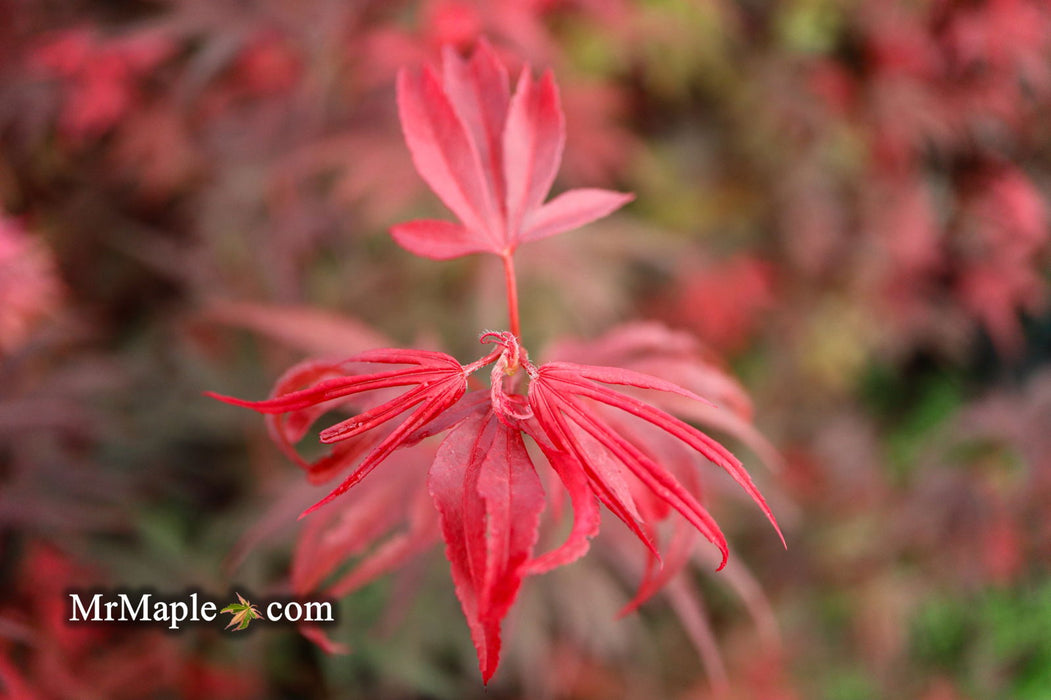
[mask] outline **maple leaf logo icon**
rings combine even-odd
[[[223,608],[220,613],[230,613],[233,617],[225,629],[229,629],[233,626],[237,632],[246,629],[253,620],[261,618],[261,614],[257,608],[238,593],[236,593],[239,603],[233,603]]]

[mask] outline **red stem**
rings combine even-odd
[[[508,303],[508,312],[510,328],[510,332],[518,339],[520,339],[520,327],[518,297],[517,285],[512,254],[508,252],[502,256],[504,266]]]

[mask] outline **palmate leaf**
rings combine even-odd
[[[416,387],[381,405],[322,431],[321,440],[326,444],[358,437],[383,425],[410,410],[408,417],[370,449],[357,464],[355,470],[324,498],[303,512],[302,517],[330,502],[360,481],[423,427],[457,402],[466,390],[466,369],[448,354],[431,351],[395,349],[381,349],[360,353],[338,364],[344,368],[359,364],[379,364],[408,365],[401,369],[324,378],[307,388],[280,395],[265,401],[246,401],[210,392],[205,394],[222,401],[272,415],[307,410],[309,419],[301,424],[299,434],[305,433],[306,428],[324,412],[317,408],[331,401],[375,390],[406,386]],[[331,364],[322,368],[326,374],[335,368]]]
[[[593,188],[571,190],[544,204],[560,165],[565,139],[565,120],[556,84],[550,71],[535,81],[528,66],[523,67],[513,95],[509,91],[507,70],[484,39],[468,62],[446,49],[441,72],[425,67],[419,74],[404,70],[397,76],[398,107],[402,127],[416,170],[461,223],[422,219],[393,226],[390,233],[401,246],[417,255],[433,259],[449,259],[480,252],[509,256],[519,245],[577,228],[607,215],[630,201],[634,195]]]
[[[235,628],[235,631],[245,630],[254,619],[261,619],[261,615],[257,608],[238,593],[237,596],[240,602],[230,604],[223,608],[220,613],[229,614],[233,617],[225,629]]]
[[[497,670],[501,648],[501,626],[526,576],[545,572],[583,556],[599,528],[599,502],[611,510],[649,549],[642,585],[625,613],[670,582],[687,560],[697,532],[717,546],[723,568],[729,551],[721,530],[699,501],[700,489],[692,470],[692,455],[699,454],[729,472],[778,528],[772,514],[740,462],[715,440],[667,412],[617,389],[653,391],[686,405],[718,410],[698,394],[666,379],[620,367],[558,361],[533,366],[514,334],[489,332],[480,339],[497,347],[468,366],[441,352],[389,348],[362,352],[341,361],[308,361],[294,367],[279,380],[271,399],[251,402],[210,393],[215,398],[265,414],[273,439],[317,481],[350,467],[342,483],[304,515],[346,493],[381,463],[391,462],[386,481],[371,483],[348,511],[308,529],[298,548],[293,579],[300,595],[316,590],[338,571],[341,561],[356,555],[361,559],[326,588],[333,595],[346,593],[403,562],[434,541],[437,529],[444,540],[455,586],[478,655],[481,674],[487,682]],[[571,500],[574,522],[563,544],[534,557],[541,515],[548,501],[523,438],[528,435],[536,444]],[[333,408],[357,410],[355,415],[321,431],[320,442],[333,446],[330,453],[309,464],[300,458],[294,446],[320,417]],[[409,484],[419,473],[419,455],[426,438],[447,433],[436,453],[431,452],[426,494]],[[244,630],[260,614],[241,595],[222,611],[233,616],[227,628]],[[657,525],[673,511],[679,512],[663,566],[657,543]],[[467,392],[469,375],[492,364],[492,387]],[[525,397],[504,380],[522,371],[528,380]],[[328,649],[337,649],[318,629],[308,633]],[[415,449],[415,454],[391,459],[401,449]]]
[[[348,592],[405,561],[442,535],[454,582],[486,683],[498,669],[502,625],[526,576],[567,564],[586,554],[599,528],[602,503],[648,548],[642,584],[629,610],[667,583],[686,564],[698,532],[716,545],[724,566],[729,548],[717,524],[701,504],[701,488],[693,471],[698,454],[727,471],[778,528],[771,512],[739,461],[714,439],[669,413],[677,405],[716,411],[699,393],[710,394],[707,385],[693,380],[685,389],[676,370],[646,374],[586,351],[577,363],[555,361],[533,366],[519,340],[518,299],[512,256],[518,246],[582,226],[628,203],[633,195],[598,189],[572,189],[546,202],[561,162],[566,128],[558,89],[549,70],[537,80],[525,65],[512,92],[508,71],[484,39],[468,60],[446,47],[440,70],[400,71],[397,80],[397,112],[416,171],[459,221],[418,220],[392,227],[391,236],[408,251],[436,260],[483,252],[501,256],[506,271],[510,331],[483,333],[480,342],[496,346],[486,356],[466,365],[441,352],[391,348],[363,351],[343,361],[314,360],[299,364],[281,377],[267,401],[245,401],[210,393],[215,398],[264,413],[272,439],[318,484],[346,471],[342,481],[300,518],[360,486],[341,512],[330,509],[303,532],[293,566],[293,583],[299,595],[323,588],[334,595]],[[568,495],[574,518],[565,542],[539,555],[533,554],[547,497],[524,437],[535,441],[554,502]],[[310,330],[310,345],[327,349],[331,320],[293,312],[277,319],[258,315],[241,324],[284,337],[289,326]],[[336,409],[352,416],[319,432],[328,453],[308,463],[295,448],[319,419]],[[252,617],[251,606],[244,600],[224,610],[235,616],[231,625],[243,630]],[[662,521],[678,512],[663,563],[658,545]],[[489,389],[468,385],[474,372],[492,364]],[[664,401],[654,406],[631,395],[635,391],[660,393]],[[659,364],[669,357],[690,367],[693,359],[669,347]],[[315,627],[304,632],[330,649],[335,646]],[[361,482],[384,462],[387,468],[380,481]],[[346,337],[352,346],[364,340],[359,328]],[[423,465],[430,462],[424,493],[420,479]]]
[[[332,595],[348,592],[413,556],[434,541],[437,530],[444,540],[455,587],[477,651],[482,678],[489,681],[499,664],[502,624],[526,576],[545,572],[583,556],[599,529],[599,502],[620,518],[649,550],[642,586],[625,611],[631,610],[663,586],[686,564],[696,532],[717,546],[723,567],[729,550],[718,526],[702,505],[693,462],[697,454],[729,472],[779,529],[766,503],[739,462],[723,446],[689,424],[614,387],[649,391],[714,410],[702,397],[665,379],[618,367],[562,362],[533,365],[513,333],[489,332],[480,339],[497,347],[480,359],[464,366],[446,353],[391,348],[364,352],[341,362],[305,362],[280,379],[273,399],[253,402],[212,395],[224,401],[256,410],[273,419],[275,440],[288,451],[331,406],[345,408],[346,399],[378,390],[388,392],[347,419],[321,431],[321,441],[332,446],[331,454],[307,466],[313,476],[347,466],[351,473],[325,498],[303,515],[346,493],[381,463],[387,462],[386,481],[368,483],[346,510],[307,530],[297,554],[293,580],[300,595],[319,589],[347,557],[361,557],[356,564],[326,587]],[[551,550],[534,556],[541,516],[548,501],[524,436],[536,444],[572,502],[573,523],[565,542]],[[684,517],[675,523],[663,570],[656,528],[673,510]],[[467,392],[469,375],[491,364],[492,386]],[[243,601],[225,610],[236,616],[231,625],[243,630],[251,616]],[[417,480],[426,461],[431,462],[424,495]],[[446,433],[435,453],[426,439]],[[528,379],[525,397],[514,383],[506,379]],[[375,364],[398,366],[380,371],[365,371]]]
[[[549,351],[551,359],[593,363],[634,370],[639,373],[662,378],[703,397],[714,404],[702,403],[669,393],[653,395],[654,405],[676,416],[732,436],[751,449],[767,468],[776,472],[783,469],[783,458],[753,424],[754,409],[744,389],[696,339],[688,333],[673,330],[657,322],[635,322],[620,326],[595,339],[584,341],[564,340]]]
[[[697,429],[653,406],[603,386],[599,382],[661,390],[685,396],[693,396],[690,392],[663,380],[627,370],[562,363],[547,363],[531,370],[529,401],[541,426],[558,448],[574,456],[587,475],[599,498],[657,555],[652,539],[638,524],[629,499],[617,495],[610,480],[615,472],[594,464],[595,456],[602,453],[586,447],[586,439],[594,440],[618,462],[626,467],[650,489],[674,508],[721,550],[722,558],[719,568],[725,565],[728,552],[726,541],[713,519],[690,492],[630,440],[595,416],[581,399],[586,399],[618,409],[643,420],[685,444],[728,472],[760,507],[784,542],[784,538],[769,507],[740,462],[721,445]]]

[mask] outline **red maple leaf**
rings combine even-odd
[[[527,65],[520,75],[514,94],[510,94],[508,71],[483,39],[469,61],[461,58],[449,47],[444,50],[441,75],[429,66],[417,75],[403,69],[398,76],[398,105],[403,131],[418,173],[462,223],[434,220],[417,220],[393,226],[391,233],[397,242],[412,253],[433,259],[449,259],[472,253],[487,252],[507,257],[521,244],[577,228],[609,214],[632,199],[633,195],[593,188],[573,189],[544,204],[561,161],[565,137],[565,125],[558,92],[550,70],[535,82]]]
[[[698,455],[726,470],[778,528],[773,515],[740,462],[712,438],[664,410],[611,387],[658,392],[695,405],[708,404],[701,396],[668,380],[629,369],[571,362],[532,363],[520,342],[518,303],[512,255],[517,245],[564,231],[606,215],[631,197],[603,190],[573,190],[544,205],[562,154],[564,121],[550,72],[535,84],[527,66],[512,98],[505,68],[483,41],[468,62],[445,50],[442,78],[428,68],[418,77],[402,71],[398,83],[399,108],[406,137],[419,173],[462,222],[418,221],[394,227],[392,234],[407,250],[439,260],[476,252],[490,252],[502,257],[506,275],[510,331],[484,333],[480,340],[496,347],[482,358],[465,365],[442,352],[398,349],[369,350],[339,362],[309,361],[292,368],[278,383],[271,399],[253,402],[212,394],[215,398],[267,414],[272,438],[316,481],[324,481],[346,468],[352,470],[329,495],[304,512],[304,516],[348,491],[384,462],[390,461],[394,476],[412,475],[396,452],[414,448],[430,462],[427,484],[460,600],[486,683],[497,669],[501,646],[500,629],[526,575],[542,573],[582,557],[599,528],[599,502],[613,512],[650,550],[647,574],[631,608],[655,591],[686,563],[695,530],[717,546],[723,567],[729,550],[719,527],[700,502],[700,490],[691,464]],[[405,519],[409,531],[393,536],[362,561],[367,562],[332,585],[343,593],[397,564],[426,544],[429,518],[420,515],[414,489],[369,489],[376,498],[400,500],[411,514],[404,519],[381,513],[346,519],[332,536],[306,538],[304,549],[317,555],[315,563],[297,557],[297,588],[318,586],[337,567],[336,545],[359,551],[370,533],[383,536]],[[537,557],[534,550],[548,497],[537,466],[555,473],[546,483],[553,500],[567,492],[573,508],[573,524],[565,543]],[[355,415],[319,432],[321,442],[332,445],[331,453],[309,463],[294,448],[316,421],[333,409],[349,409]],[[656,525],[674,511],[684,518],[669,544],[669,570],[660,575]],[[476,371],[492,365],[489,389],[469,386]],[[425,450],[425,441],[446,434],[434,453]],[[525,438],[533,442],[544,459],[535,461]],[[315,629],[311,638],[328,644]]]
[[[250,408],[265,414],[293,414],[292,434],[301,438],[307,428],[328,409],[301,412],[358,394],[396,387],[416,387],[322,431],[320,435],[321,442],[329,444],[358,438],[413,409],[408,417],[370,449],[350,475],[326,497],[304,512],[302,517],[332,500],[356,484],[413,435],[416,430],[426,425],[457,402],[467,389],[466,378],[482,364],[464,367],[446,353],[418,350],[383,349],[364,352],[339,363],[309,363],[293,372],[294,381],[315,377],[316,382],[308,388],[279,395],[269,400],[250,402],[210,392],[206,395],[234,405]],[[354,368],[361,364],[407,365],[407,368],[357,374]],[[331,462],[323,460],[307,466],[308,470],[330,473]],[[278,443],[287,445],[288,432],[281,423],[277,423]],[[325,376],[341,369],[353,373],[337,377]],[[495,353],[487,361],[495,360]]]
[[[287,414],[288,421],[278,432],[278,441],[287,444],[288,424],[299,439],[328,409],[352,395],[397,387],[414,387],[320,432],[323,443],[353,442],[370,433],[379,433],[365,449],[332,452],[338,464],[356,463],[352,471],[329,495],[304,512],[303,516],[343,494],[400,448],[413,447],[435,434],[447,433],[432,461],[427,483],[439,520],[457,592],[477,649],[483,678],[488,681],[497,668],[500,649],[500,627],[526,575],[541,573],[581,557],[598,529],[596,498],[623,521],[651,551],[653,562],[660,558],[652,533],[669,506],[720,549],[722,568],[728,552],[725,537],[693,492],[653,457],[645,430],[626,422],[612,421],[599,408],[612,407],[651,426],[729,472],[778,527],[771,512],[741,464],[726,449],[699,430],[656,407],[606,386],[610,384],[668,393],[705,404],[706,400],[668,381],[630,370],[561,362],[533,365],[513,333],[483,334],[482,341],[496,344],[496,349],[467,366],[441,352],[389,349],[364,352],[340,363],[306,363],[293,374],[293,385],[313,375],[310,387],[280,394],[266,401],[251,402],[210,393],[215,398],[267,414]],[[533,556],[546,496],[524,437],[534,440],[571,497],[575,521],[567,542],[549,553]],[[492,364],[491,388],[467,392],[468,376]],[[387,552],[396,561],[413,551],[417,536]],[[402,369],[357,373],[362,363],[407,365]],[[648,577],[633,606],[660,586]],[[378,572],[389,568],[383,557],[372,565]],[[329,376],[340,367],[347,376]],[[525,395],[517,392],[528,382]]]

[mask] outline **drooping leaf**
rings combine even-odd
[[[587,399],[628,413],[669,434],[727,471],[745,490],[766,514],[784,543],[783,537],[770,509],[740,462],[721,445],[694,427],[644,402],[595,382],[610,382],[650,389],[658,389],[689,397],[693,394],[657,378],[611,368],[559,363],[548,363],[532,370],[528,400],[540,424],[556,445],[574,454],[588,472],[592,486],[602,483],[603,475],[595,473],[589,457],[599,453],[592,450],[589,456],[581,441],[581,435],[586,435],[597,442],[618,462],[625,466],[652,491],[680,513],[721,550],[722,556],[720,568],[725,564],[728,553],[726,541],[715,522],[689,491],[629,439],[603,421],[580,399]],[[650,536],[636,526],[634,514],[624,509],[625,500],[616,498],[608,491],[598,497],[633,530],[655,555],[659,556]]]
[[[507,425],[490,411],[469,417],[450,431],[438,451],[428,477],[429,490],[440,515],[441,527],[456,589],[476,647],[483,679],[487,682],[496,670],[501,647],[500,626],[516,596],[536,542],[540,516],[545,500],[541,484],[523,443],[520,430]]]
[[[727,449],[699,430],[661,410],[634,398],[587,381],[573,379],[557,366],[549,372],[546,365],[542,365],[531,387],[544,387],[558,394],[588,398],[629,413],[661,429],[686,444],[729,473],[732,477],[760,507],[784,543],[784,538],[770,508],[750,477],[741,464]],[[578,408],[577,413],[587,420],[586,409]],[[620,441],[616,435],[610,435],[615,444]]]
[[[205,394],[227,403],[252,409],[265,414],[280,414],[308,409],[307,420],[300,422],[296,430],[300,435],[325,412],[323,404],[365,392],[403,386],[416,386],[397,397],[322,432],[322,442],[354,441],[413,408],[403,422],[372,444],[351,473],[330,494],[303,513],[302,517],[326,504],[351,488],[400,447],[417,431],[456,403],[466,390],[466,371],[454,358],[441,352],[417,350],[383,349],[360,353],[338,364],[304,365],[299,379],[324,376],[344,367],[349,368],[362,363],[409,365],[408,368],[324,378],[306,388],[262,401],[247,401],[210,392]],[[329,465],[316,462],[306,467],[313,469],[324,468],[327,475]],[[364,445],[356,443],[347,453],[357,454]],[[346,454],[340,454],[336,463],[343,465]]]
[[[549,445],[540,428],[534,425],[527,427],[528,433],[535,439],[568,493],[573,511],[573,524],[565,542],[560,546],[533,559],[526,567],[526,574],[541,574],[577,560],[586,554],[590,546],[589,540],[598,533],[600,524],[600,514],[597,500],[589,487],[586,475],[572,456]]]
[[[587,434],[573,428],[561,415],[561,410],[557,403],[543,391],[535,391],[535,381],[530,390],[529,401],[537,421],[550,441],[563,453],[570,457],[570,461],[561,461],[566,469],[575,469],[581,472],[597,498],[633,532],[656,558],[660,556],[651,534],[646,531],[629,490],[620,473],[617,462],[609,457],[607,451]]]

